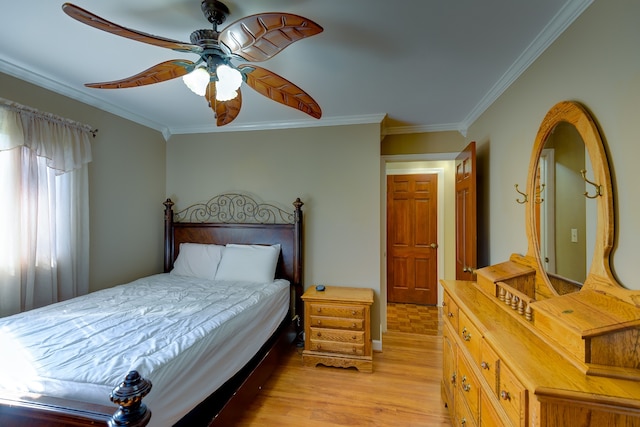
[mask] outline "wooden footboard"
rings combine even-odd
[[[117,410],[113,407],[87,403],[33,394],[23,394],[12,396],[0,395],[0,426],[58,427],[71,426],[116,426],[143,427],[147,425],[152,414],[141,401],[151,389],[151,383],[140,376],[136,371],[131,371],[119,385],[115,387],[110,396],[112,402],[119,406]]]

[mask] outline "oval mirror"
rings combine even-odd
[[[531,194],[527,208],[527,233],[529,244],[528,254],[537,260],[536,288],[538,297],[548,297],[577,291],[582,288],[619,287],[611,271],[609,261],[614,239],[613,198],[609,166],[600,134],[594,121],[588,112],[577,102],[564,101],[551,108],[540,126],[534,145],[527,179],[527,194]]]

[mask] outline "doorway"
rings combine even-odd
[[[393,303],[428,305],[436,305],[438,280],[437,267],[437,252],[438,248],[437,235],[438,226],[437,207],[437,174],[396,174],[398,175],[387,175],[387,301]]]

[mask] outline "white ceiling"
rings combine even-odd
[[[386,115],[386,133],[456,130],[463,132],[593,0],[288,0],[226,0],[232,15],[218,29],[247,15],[264,12],[284,12],[297,14],[315,21],[325,29],[321,34],[298,41],[270,60],[257,64],[286,78],[306,91],[320,104],[324,114],[320,121],[274,102],[243,85],[243,105],[239,116],[230,124],[218,129],[206,101],[186,88],[180,79],[137,88],[106,90],[85,88],[83,83],[115,80],[128,77],[168,59],[197,59],[196,55],[184,54],[119,37],[79,23],[61,11],[62,0],[5,1],[0,11],[0,71],[14,76],[158,130],[168,138],[171,134],[329,125],[377,122]],[[74,4],[121,26],[187,43],[192,30],[211,27],[202,14],[199,0],[115,0],[103,1],[75,0]]]

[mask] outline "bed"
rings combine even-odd
[[[59,425],[195,426],[200,425],[229,426],[267,379],[281,354],[300,336],[302,280],[302,202],[297,198],[291,211],[260,202],[248,195],[235,193],[216,196],[208,201],[174,212],[172,200],[165,201],[164,272],[105,290],[0,320],[0,345],[2,349],[0,376],[0,425],[54,426]]]

